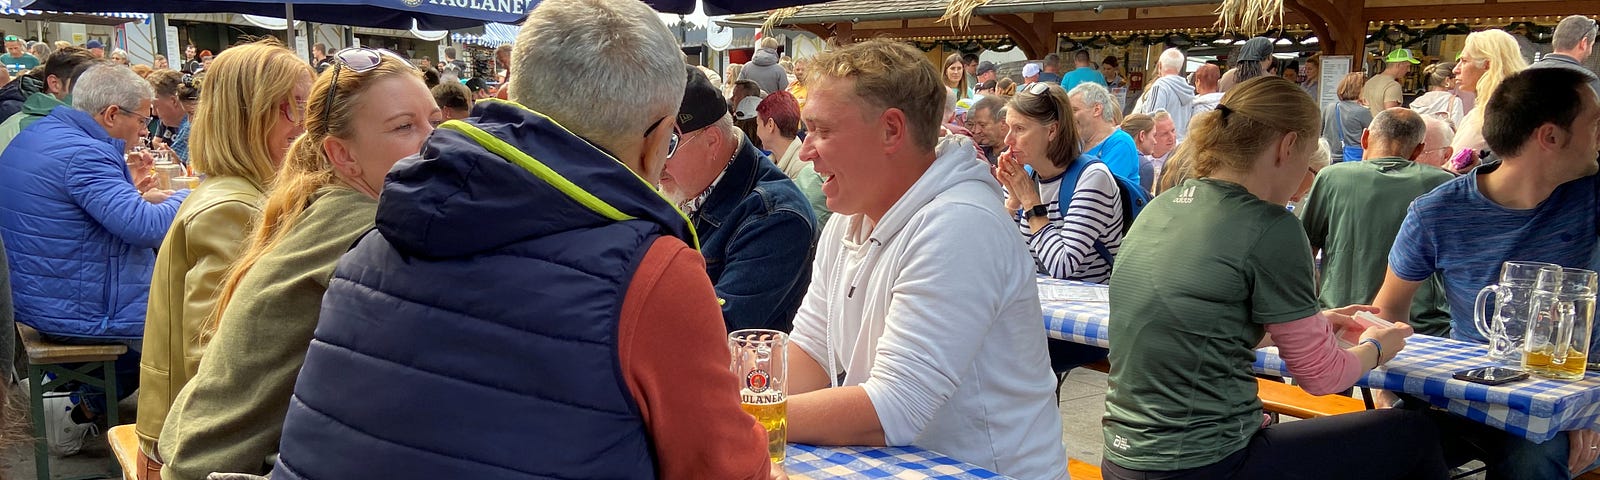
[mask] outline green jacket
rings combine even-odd
[[[151,284],[142,351],[137,429],[142,452],[152,452],[170,408],[179,391],[196,374],[205,346],[201,338],[202,330],[212,314],[220,287],[230,268],[242,252],[244,241],[259,216],[263,194],[261,187],[242,177],[221,176],[206,179],[183,203],[158,252]]]
[[[23,106],[22,110],[8,118],[0,126],[0,151],[4,150],[9,144],[21,131],[47,115],[57,106],[70,106],[70,96],[65,100],[60,100],[47,93],[34,93],[28,97]]]
[[[211,472],[267,473],[275,457],[292,393],[320,314],[321,302],[339,258],[363,235],[374,227],[377,201],[342,185],[323,187],[279,245],[262,256],[240,282],[220,322],[195,375],[178,394],[159,434],[158,451],[165,464],[161,478],[168,480],[202,480]]]

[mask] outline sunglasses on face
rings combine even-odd
[[[324,119],[331,117],[334,101],[337,96],[338,78],[341,70],[347,68],[356,73],[364,73],[372,70],[381,65],[384,57],[388,57],[415,70],[415,66],[397,54],[386,49],[378,49],[363,47],[348,47],[333,54],[335,70],[326,100]]]

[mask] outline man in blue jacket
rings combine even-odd
[[[662,192],[688,214],[700,236],[708,273],[723,303],[723,319],[729,331],[752,328],[790,330],[794,315],[809,283],[812,248],[817,229],[815,217],[803,193],[771,160],[764,156],[732,122],[726,103],[717,88],[696,68],[688,67],[685,95],[678,116],[681,142],[675,154],[668,160],[661,179]]]
[[[128,343],[130,352],[118,361],[119,390],[125,395],[137,389],[138,352],[155,254],[188,191],[141,193],[136,187],[124,157],[146,129],[154,93],[149,84],[124,66],[107,64],[90,67],[74,85],[71,108],[60,106],[22,132],[0,156],[0,227],[10,264],[16,321],[33,327],[53,341],[65,343]],[[98,390],[80,390],[86,410],[71,409],[72,422],[57,421],[49,430],[52,449],[62,455],[75,453],[89,427],[83,424],[105,411],[105,400]],[[63,417],[70,409],[65,403],[48,408],[47,418]]]

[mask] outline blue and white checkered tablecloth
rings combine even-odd
[[[1409,393],[1426,399],[1438,407],[1537,442],[1547,441],[1560,432],[1600,425],[1600,374],[1591,372],[1583,380],[1568,382],[1548,380],[1537,377],[1494,387],[1453,379],[1454,372],[1495,365],[1482,345],[1423,335],[1413,335],[1400,355],[1383,367],[1371,371],[1358,384],[1362,386]],[[1104,347],[1109,346],[1108,330],[1109,312],[1107,303],[1044,301],[1042,305],[1047,333],[1051,338]],[[1273,348],[1257,350],[1256,372],[1287,377],[1287,367]],[[1040,278],[1040,284],[1071,285],[1091,285],[1083,283]]]
[[[793,479],[932,479],[951,480],[1004,479],[1009,478],[937,453],[912,447],[823,447],[791,443],[787,448],[786,471]]]

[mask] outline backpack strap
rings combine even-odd
[[[1058,195],[1059,208],[1063,213],[1063,217],[1069,207],[1072,195],[1076,192],[1080,180],[1086,169],[1091,165],[1104,163],[1094,156],[1084,153],[1068,167],[1062,178],[1062,186],[1059,190]],[[1113,257],[1107,246],[1098,238],[1093,238],[1091,247],[1106,261],[1108,266],[1112,265]],[[1120,204],[1122,195],[1120,184],[1113,178],[1117,196]]]

